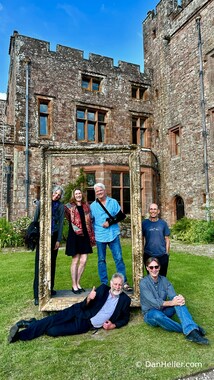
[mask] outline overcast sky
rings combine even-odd
[[[0,65],[1,69],[0,78],[0,93],[6,92],[7,86],[9,63],[9,56],[8,52],[9,48],[10,38],[15,29],[19,34],[46,41],[50,43],[51,50],[55,50],[57,44],[71,47],[84,51],[84,57],[88,58],[89,53],[94,53],[109,57],[114,59],[114,65],[117,65],[119,60],[139,64],[143,72],[143,55],[142,22],[147,17],[147,12],[155,8],[159,1],[155,0],[68,0],[63,1],[59,0],[20,0],[0,0]]]

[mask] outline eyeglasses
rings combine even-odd
[[[149,269],[153,270],[154,269],[158,269],[159,267],[159,265],[154,265],[156,266],[148,266]]]

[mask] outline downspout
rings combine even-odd
[[[200,83],[200,93],[201,105],[202,127],[203,146],[204,154],[204,168],[205,176],[206,198],[206,216],[207,222],[211,222],[210,207],[209,183],[209,179],[208,170],[209,170],[208,163],[207,142],[207,135],[208,137],[206,126],[205,100],[204,93],[204,81],[203,72],[202,51],[201,29],[201,27],[200,23],[201,17],[199,15],[196,19],[197,26],[198,32],[198,45],[199,59],[200,69],[199,73]]]
[[[29,216],[29,182],[30,184],[29,175],[29,70],[30,60],[26,59],[25,63],[26,63],[25,67],[26,77],[26,85],[25,104],[25,127],[26,137],[25,142],[26,140],[25,151],[25,158],[26,168],[25,187],[25,192],[26,200],[25,200],[27,216]]]
[[[0,213],[0,217],[4,216],[3,215],[3,200],[4,184],[4,173],[5,157],[5,149],[4,145],[5,135],[5,127],[3,124],[2,135],[2,166],[1,171],[2,175],[1,182],[1,196]]]

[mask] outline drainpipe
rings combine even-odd
[[[5,136],[5,127],[3,124],[2,133],[2,160],[1,171],[2,175],[1,182],[1,193],[0,210],[0,217],[4,216],[3,215],[3,201],[4,185],[4,170],[5,154],[4,140]]]
[[[26,86],[25,103],[26,107],[25,108],[25,127],[26,137],[25,141],[26,141],[25,150],[25,154],[26,172],[25,182],[26,208],[27,216],[29,216],[29,182],[30,184],[29,177],[29,70],[30,60],[28,57],[25,61],[26,82]]]
[[[205,175],[206,197],[206,216],[207,222],[211,222],[210,207],[209,183],[209,179],[208,170],[209,170],[208,163],[207,142],[207,135],[208,137],[206,126],[205,100],[204,93],[204,79],[203,72],[202,51],[202,46],[201,31],[201,27],[200,22],[201,18],[199,15],[196,19],[196,21],[198,32],[198,47],[199,59],[200,69],[199,73],[200,85],[200,93],[201,105],[202,127],[203,146],[204,154],[204,169]]]

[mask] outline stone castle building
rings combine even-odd
[[[162,215],[170,225],[183,216],[205,219],[206,215],[204,208],[212,200],[214,189],[212,144],[214,136],[214,92],[213,88],[214,76],[214,12],[214,1],[198,0],[161,0],[157,5],[155,10],[149,12],[143,23],[145,73],[141,73],[138,65],[120,61],[116,67],[111,58],[90,54],[86,60],[82,51],[59,45],[51,52],[49,42],[34,39],[14,32],[11,38],[9,47],[10,61],[7,101],[0,100],[0,153],[2,160],[0,171],[2,194],[0,207],[1,215],[11,219],[16,219],[21,216],[32,216],[34,212],[33,200],[40,197],[41,152],[43,147],[86,147],[90,145],[106,147],[107,153],[109,146],[122,147],[137,144],[140,148],[142,216],[146,214],[149,204],[153,201],[160,203]],[[83,168],[87,181],[87,197],[90,202],[94,197],[93,186],[94,182],[105,182],[109,194],[118,200],[125,213],[130,213],[130,202],[129,163],[128,156],[119,150],[111,154],[78,155],[78,149],[71,157],[54,157],[52,165],[52,182],[64,185],[75,180],[79,173],[80,168]],[[200,68],[200,48],[201,47],[202,64]]]

